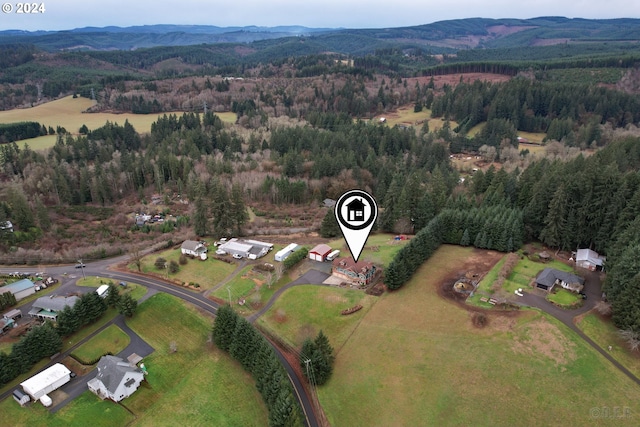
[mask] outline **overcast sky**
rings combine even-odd
[[[198,24],[222,26],[237,26],[256,25],[260,26],[299,25],[310,27],[380,28],[418,25],[443,20],[474,17],[501,18],[528,18],[542,16],[559,16],[589,18],[640,18],[640,0],[424,0],[228,0],[224,1],[188,0],[44,0],[45,12],[38,14],[16,14],[17,1],[10,1],[12,13],[0,13],[0,30],[12,29],[29,30],[61,30],[89,26],[123,26],[157,24]],[[0,0],[3,9],[8,8],[6,0]]]

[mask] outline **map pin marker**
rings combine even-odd
[[[335,206],[335,215],[345,240],[355,262],[357,262],[371,231],[377,217],[378,211],[377,205],[373,197],[365,191],[359,190],[350,190],[342,195],[338,200]]]

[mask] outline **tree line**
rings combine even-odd
[[[270,343],[247,320],[240,316],[227,304],[218,309],[212,332],[213,341],[218,348],[226,352],[240,363],[246,371],[250,373],[256,382],[256,387],[260,393],[269,412],[269,426],[303,426],[303,417],[291,384],[285,371]]]

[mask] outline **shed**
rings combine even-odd
[[[290,255],[295,251],[299,249],[300,247],[298,244],[292,243],[287,246],[281,250],[276,253],[274,257],[275,261],[281,262],[283,261]]]
[[[596,252],[592,250],[588,249],[578,249],[576,256],[576,266],[587,269],[593,271],[600,271],[604,270],[604,263],[606,260],[606,258],[601,256]]]
[[[321,262],[325,261],[327,256],[332,252],[332,248],[325,244],[319,244],[312,249],[309,253],[309,259]]]
[[[55,390],[70,381],[70,375],[71,371],[65,366],[59,363],[57,363],[26,380],[20,384],[25,392],[31,396],[35,400],[39,399],[43,396]]]
[[[12,392],[12,394],[14,399],[22,406],[23,406],[30,401],[30,397],[29,396],[18,389],[17,389]]]
[[[12,309],[3,315],[4,318],[16,320],[22,317],[22,313],[20,309]]]
[[[4,286],[0,288],[0,293],[11,292],[15,297],[17,301],[35,293],[36,292],[34,284],[31,280],[27,279],[23,279]]]

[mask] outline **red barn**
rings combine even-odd
[[[325,261],[327,256],[332,252],[332,248],[325,244],[319,244],[312,249],[309,253],[309,259],[321,262]]]

